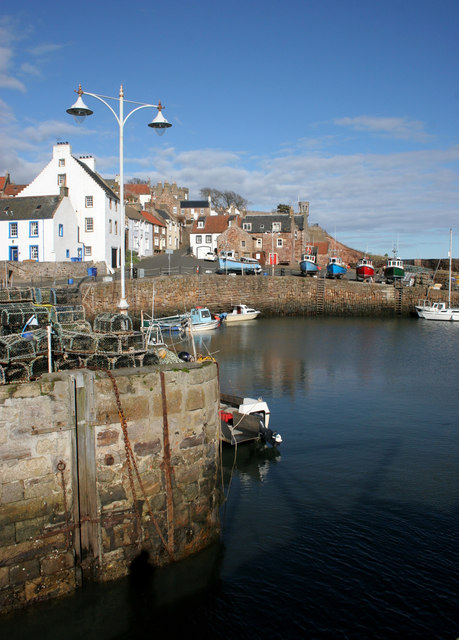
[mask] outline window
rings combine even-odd
[[[32,237],[38,237],[39,233],[38,226],[38,221],[31,221],[29,224],[29,236]]]
[[[91,256],[92,254],[92,247],[90,246],[85,245],[84,250],[85,256]]]
[[[58,186],[65,186],[66,184],[66,174],[58,174]]]
[[[205,237],[205,241],[208,245],[209,244],[212,242],[212,236],[210,235],[206,235]]]
[[[281,223],[279,222],[273,222],[272,225],[272,231],[275,232],[280,232],[281,230]]]
[[[112,200],[113,199],[109,198],[109,208],[111,211],[112,207]]]
[[[199,219],[197,226],[199,228],[204,228],[204,221],[200,220]]]
[[[204,209],[200,209],[200,214],[203,215],[204,213]]]
[[[258,248],[262,248],[262,240],[261,238],[257,238],[256,241],[256,247]]]
[[[196,238],[196,244],[201,244],[202,242],[202,237],[201,235],[197,235]]]
[[[65,166],[65,159],[61,158],[58,162],[58,166],[61,167]]]
[[[94,230],[93,218],[92,217],[88,218],[90,217],[86,218],[85,219],[85,231],[88,232],[93,232]]]
[[[70,257],[70,253],[69,249],[66,249],[66,258],[69,258]]]
[[[283,246],[283,239],[281,238],[277,238],[276,243],[277,248],[282,248]]]
[[[154,233],[159,233],[159,229],[158,225],[154,225]]]
[[[38,261],[39,256],[38,247],[37,245],[31,245],[29,248],[29,258],[32,260],[36,260]]]
[[[159,246],[159,239],[158,237],[154,237],[154,245],[155,247]]]
[[[247,231],[251,231],[252,229],[252,223],[243,223],[243,229]]]
[[[16,222],[10,222],[9,225],[9,237],[12,238],[17,238],[18,236],[18,223]]]
[[[177,214],[177,208],[175,205],[173,208],[173,213],[176,214]]]
[[[93,196],[91,195],[89,196],[85,196],[85,207],[88,208],[92,208],[93,206]]]
[[[63,237],[64,233],[63,226],[63,224],[59,224],[58,229],[58,233],[59,237]]]
[[[111,235],[112,231],[112,219],[109,219],[109,232]]]
[[[114,227],[115,231],[115,235],[118,235],[118,221],[115,221],[115,225]]]
[[[241,248],[245,249],[246,245],[246,241],[244,240],[242,240],[241,243]]]

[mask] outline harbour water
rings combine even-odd
[[[271,410],[271,426],[280,432],[284,441],[278,450],[248,445],[224,450],[222,480],[227,498],[222,508],[222,542],[194,558],[165,569],[151,571],[140,563],[129,579],[110,584],[89,586],[67,600],[41,605],[0,620],[0,634],[6,638],[131,638],[186,635],[201,638],[340,639],[436,638],[447,640],[459,637],[458,577],[459,481],[459,411],[457,399],[459,344],[459,326],[453,323],[434,323],[415,319],[262,318],[236,326],[226,327],[197,338],[197,351],[214,353],[219,361],[222,391],[265,398]]]

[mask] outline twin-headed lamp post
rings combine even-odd
[[[154,128],[158,135],[162,135],[166,129],[172,126],[165,118],[162,113],[163,107],[159,101],[158,105],[129,101],[125,101],[138,106],[136,106],[124,117],[124,96],[123,85],[120,86],[119,98],[100,95],[83,91],[80,84],[77,92],[78,94],[78,100],[66,111],[78,121],[82,121],[87,116],[93,114],[93,111],[86,106],[82,99],[82,95],[90,96],[97,99],[108,107],[115,117],[119,126],[119,153],[120,175],[121,238],[120,249],[121,277],[121,297],[118,307],[121,313],[127,313],[128,305],[125,295],[125,215],[124,192],[124,153],[123,146],[124,142],[123,137],[124,124],[131,115],[137,111],[144,108],[157,108],[158,112],[154,119],[150,122],[148,126]],[[119,115],[106,100],[111,100],[115,100],[119,102]]]

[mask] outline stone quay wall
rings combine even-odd
[[[97,268],[97,275],[107,275],[107,267],[105,262],[37,262],[32,260],[30,261],[0,261],[0,281],[3,286],[13,286],[19,283],[25,282],[30,285],[44,281],[50,282],[74,279],[76,284],[78,280],[88,275],[88,268]]]
[[[154,565],[159,566],[188,556],[210,545],[220,534],[218,509],[221,489],[217,477],[220,444],[218,411],[219,397],[217,365],[211,362],[113,371],[111,376],[101,371],[78,370],[46,375],[34,382],[0,387],[0,613],[25,606],[32,602],[70,594],[86,580],[105,581],[126,575],[133,559],[142,551]]]
[[[131,317],[140,317],[141,311],[151,315],[153,299],[155,316],[159,317],[182,312],[198,305],[206,306],[214,313],[230,310],[233,304],[243,303],[261,310],[264,315],[303,315],[378,316],[411,315],[415,310],[415,304],[427,295],[426,287],[401,287],[390,285],[294,276],[234,276],[195,274],[160,277],[126,281],[126,296]],[[117,307],[120,297],[120,285],[118,281],[109,282],[85,283],[81,286],[83,302],[89,319],[100,313]],[[430,290],[429,297],[434,300],[447,300],[447,290]],[[459,292],[452,297],[459,303]]]

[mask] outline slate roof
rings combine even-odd
[[[142,220],[143,218],[141,213],[135,208],[131,206],[127,205],[125,207],[125,216],[129,219],[138,220]]]
[[[272,231],[272,222],[281,222],[281,233],[291,233],[291,219],[290,215],[284,214],[268,214],[266,215],[247,215],[241,220],[242,227],[245,223],[249,223],[252,225],[251,230],[252,233],[264,233]],[[295,215],[294,218],[296,226],[300,231],[304,229],[304,215]]]
[[[59,194],[54,196],[40,196],[16,197],[13,199],[4,199],[0,200],[0,220],[36,220],[53,218],[62,198]]]
[[[98,174],[90,169],[85,163],[74,157],[75,160],[98,185],[98,186],[102,188],[108,196],[112,198],[119,203],[119,198],[114,192]]]
[[[209,208],[209,204],[208,200],[183,200],[185,201],[180,201],[180,206],[182,209],[193,208]]]

